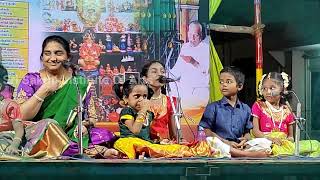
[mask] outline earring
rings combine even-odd
[[[141,79],[143,84],[145,84],[148,88],[150,84],[147,80]]]
[[[127,102],[125,100],[121,100],[120,99],[119,104],[123,107],[127,106]]]

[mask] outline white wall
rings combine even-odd
[[[42,32],[41,31],[41,25],[40,18],[41,14],[40,5],[40,1],[38,0],[29,1],[31,0],[24,0],[29,2],[29,17],[30,15],[29,24],[29,62],[28,71],[31,72],[36,72],[40,70],[42,66],[40,60],[41,44],[42,46],[43,37],[41,37]]]
[[[292,87],[295,91],[299,98],[302,104],[302,115],[305,115],[306,109],[306,81],[305,83],[306,77],[306,71],[305,73],[306,62],[304,58],[303,59],[304,51],[294,50],[292,52]]]

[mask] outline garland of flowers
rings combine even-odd
[[[288,88],[289,84],[289,78],[288,74],[287,74],[284,72],[282,72],[281,75],[284,82],[284,87],[285,89]]]
[[[267,74],[263,74],[262,78],[260,79],[258,87],[258,91],[260,96],[264,96],[261,94],[263,94],[262,89],[262,83],[265,78]]]

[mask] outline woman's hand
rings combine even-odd
[[[43,83],[41,87],[40,87],[42,91],[44,91],[48,94],[50,94],[54,92],[59,89],[60,83],[60,81],[55,78],[52,78],[48,79]]]
[[[88,130],[83,124],[82,126],[82,134],[83,136],[88,134]],[[79,137],[78,134],[78,125],[74,130],[74,135],[75,137]]]
[[[94,127],[96,122],[96,120],[91,118],[87,119],[85,119],[82,124],[84,125],[82,126],[85,126],[87,128]]]

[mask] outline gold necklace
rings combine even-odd
[[[273,128],[278,131],[278,129],[279,131],[283,122],[284,116],[284,110],[282,105],[279,109],[279,110],[275,108],[267,101],[266,100],[266,104],[270,112],[271,119],[273,123]],[[276,117],[272,116],[274,115],[273,112],[274,112],[276,113],[281,112],[280,122],[278,126],[277,128],[275,122]]]
[[[59,81],[59,88],[57,89],[59,89],[63,86],[65,81],[65,77],[64,74],[63,74]],[[49,72],[45,71],[47,79],[48,80],[53,78],[50,78],[48,73]]]
[[[164,108],[166,108],[164,104],[164,99],[162,99],[160,103],[156,103],[156,102],[151,104],[150,107],[152,113],[153,111],[155,118],[155,119],[159,117],[159,115],[163,112]]]
[[[161,94],[157,97],[151,97],[151,100],[157,100],[161,98],[162,96],[162,94]]]

